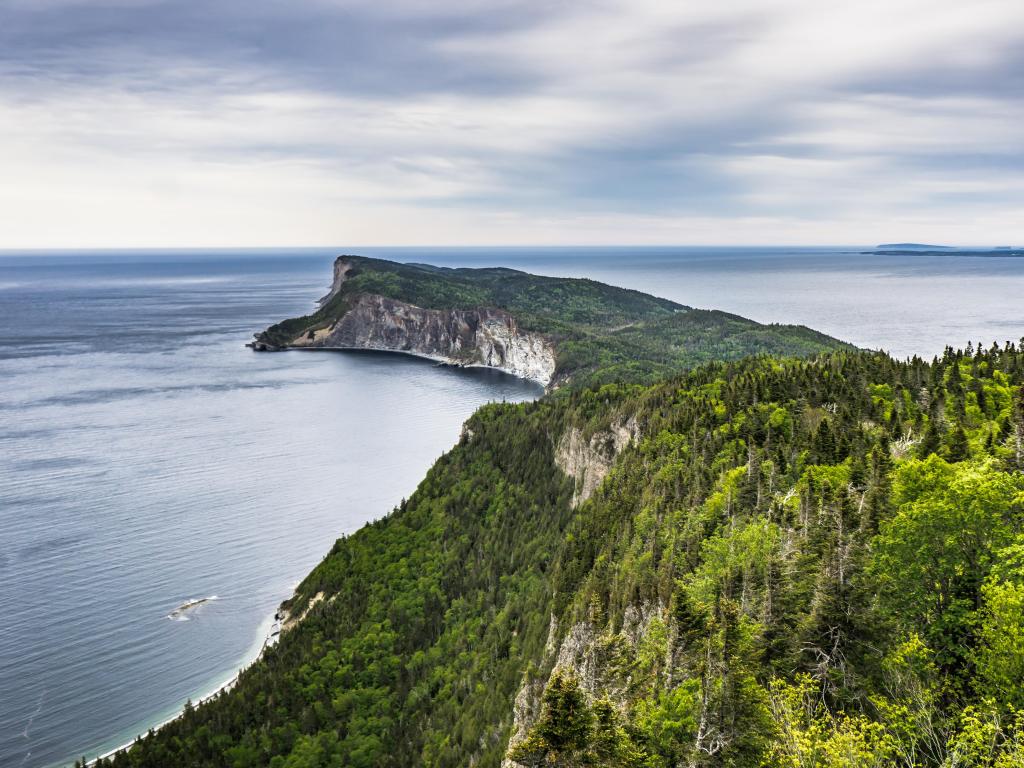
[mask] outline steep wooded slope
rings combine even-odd
[[[1024,735],[1016,713],[1024,704],[1024,400],[1024,352],[1011,346],[904,363],[873,353],[837,353],[805,361],[758,357],[730,364],[711,364],[653,386],[620,385],[568,390],[531,404],[486,406],[470,419],[461,442],[439,461],[413,496],[391,515],[340,541],[300,586],[289,609],[309,615],[228,693],[193,711],[110,763],[119,766],[497,766],[505,761],[526,765],[687,766],[1018,766],[1024,758]],[[581,495],[590,467],[608,475]]]

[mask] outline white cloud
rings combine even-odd
[[[1012,46],[1024,36],[1024,8],[1018,0],[863,2],[792,0],[673,4],[655,0],[582,2],[532,10],[523,3],[382,3],[317,1],[289,6],[293,15],[342,9],[393,25],[415,18],[415,40],[387,40],[397,60],[414,44],[424,60],[424,83],[409,83],[409,70],[391,72],[394,88],[350,88],[345,60],[297,62],[266,55],[186,56],[129,36],[105,47],[80,48],[73,34],[50,60],[29,46],[23,62],[0,58],[0,161],[0,247],[217,244],[649,242],[867,242],[905,238],[962,242],[1017,241],[1024,202],[1024,115]],[[493,25],[494,13],[525,14],[530,22]],[[149,3],[93,4],[139,12]],[[0,4],[14,21],[27,5]],[[50,0],[74,8],[85,0]],[[276,28],[261,30],[272,46]]]

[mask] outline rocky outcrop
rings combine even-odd
[[[554,346],[542,335],[520,330],[514,316],[503,310],[490,308],[438,310],[426,309],[378,295],[357,294],[350,297],[350,308],[331,326],[306,331],[286,346],[297,348],[361,349],[403,352],[458,365],[492,367],[548,386],[555,371]],[[344,261],[336,263],[336,288],[345,278]]]
[[[281,622],[281,631],[286,632],[292,629],[300,623],[309,613],[315,606],[324,600],[325,596],[324,592],[320,591],[310,600],[302,611],[297,615],[293,615],[287,609],[281,608],[276,616]]]
[[[659,622],[663,627],[667,619],[666,606],[648,602],[626,606],[622,616],[622,625],[618,632],[612,633],[605,627],[599,627],[588,621],[577,623],[568,630],[559,647],[554,668],[569,672],[577,678],[582,689],[592,698],[605,694],[618,701],[625,700],[633,683],[632,674],[638,651],[645,642],[654,623]]]
[[[555,459],[558,467],[567,475],[575,479],[576,485],[572,503],[574,508],[588,499],[599,486],[613,466],[616,456],[640,434],[636,419],[632,417],[610,425],[608,429],[596,432],[587,439],[580,429],[574,428],[567,429],[556,447]]]
[[[646,602],[627,606],[623,614],[621,628],[613,634],[607,626],[598,626],[591,621],[583,621],[570,626],[560,641],[556,641],[558,622],[552,614],[547,646],[541,668],[549,671],[538,675],[525,674],[513,704],[510,747],[523,740],[541,715],[543,692],[555,671],[571,674],[590,700],[606,696],[621,708],[630,697],[630,692],[640,683],[634,677],[635,667],[636,658],[642,649],[664,651],[667,665],[669,644],[662,650],[660,640],[666,637],[665,628],[669,620],[667,606]],[[521,764],[505,757],[501,768],[521,768]]]
[[[324,306],[339,293],[349,273],[353,268],[352,262],[348,260],[348,257],[342,256],[335,260],[333,267],[333,275],[332,286],[329,292],[316,303],[320,306]]]

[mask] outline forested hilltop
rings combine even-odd
[[[460,443],[438,461],[413,496],[387,517],[340,541],[300,586],[289,610],[306,617],[241,678],[236,689],[204,704],[104,766],[500,766],[826,766],[1024,766],[1024,350],[1012,345],[946,352],[935,362],[898,362],[879,352],[837,352],[802,361],[764,357],[709,364],[657,384],[569,388],[532,403],[485,406],[468,421]]]
[[[446,268],[343,255],[335,261],[333,287],[314,314],[283,321],[258,334],[253,347],[263,350],[290,348],[361,348],[411,352],[460,364],[487,365],[548,384],[649,383],[710,360],[731,360],[757,353],[802,356],[851,346],[802,326],[764,325],[726,312],[696,309],[638,292],[584,279],[545,277],[505,268]]]

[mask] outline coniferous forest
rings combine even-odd
[[[805,360],[762,357],[706,365],[658,384],[566,388],[532,403],[487,405],[469,420],[459,444],[439,460],[414,494],[390,515],[341,540],[300,586],[288,610],[306,617],[226,694],[204,704],[102,766],[500,766],[825,766],[1024,766],[1024,348],[1010,344],[946,352],[939,360],[899,362],[879,352],[837,352]],[[611,460],[611,469],[593,494],[580,502],[579,483],[561,469],[567,436]],[[636,437],[616,452],[607,437],[625,424]]]

